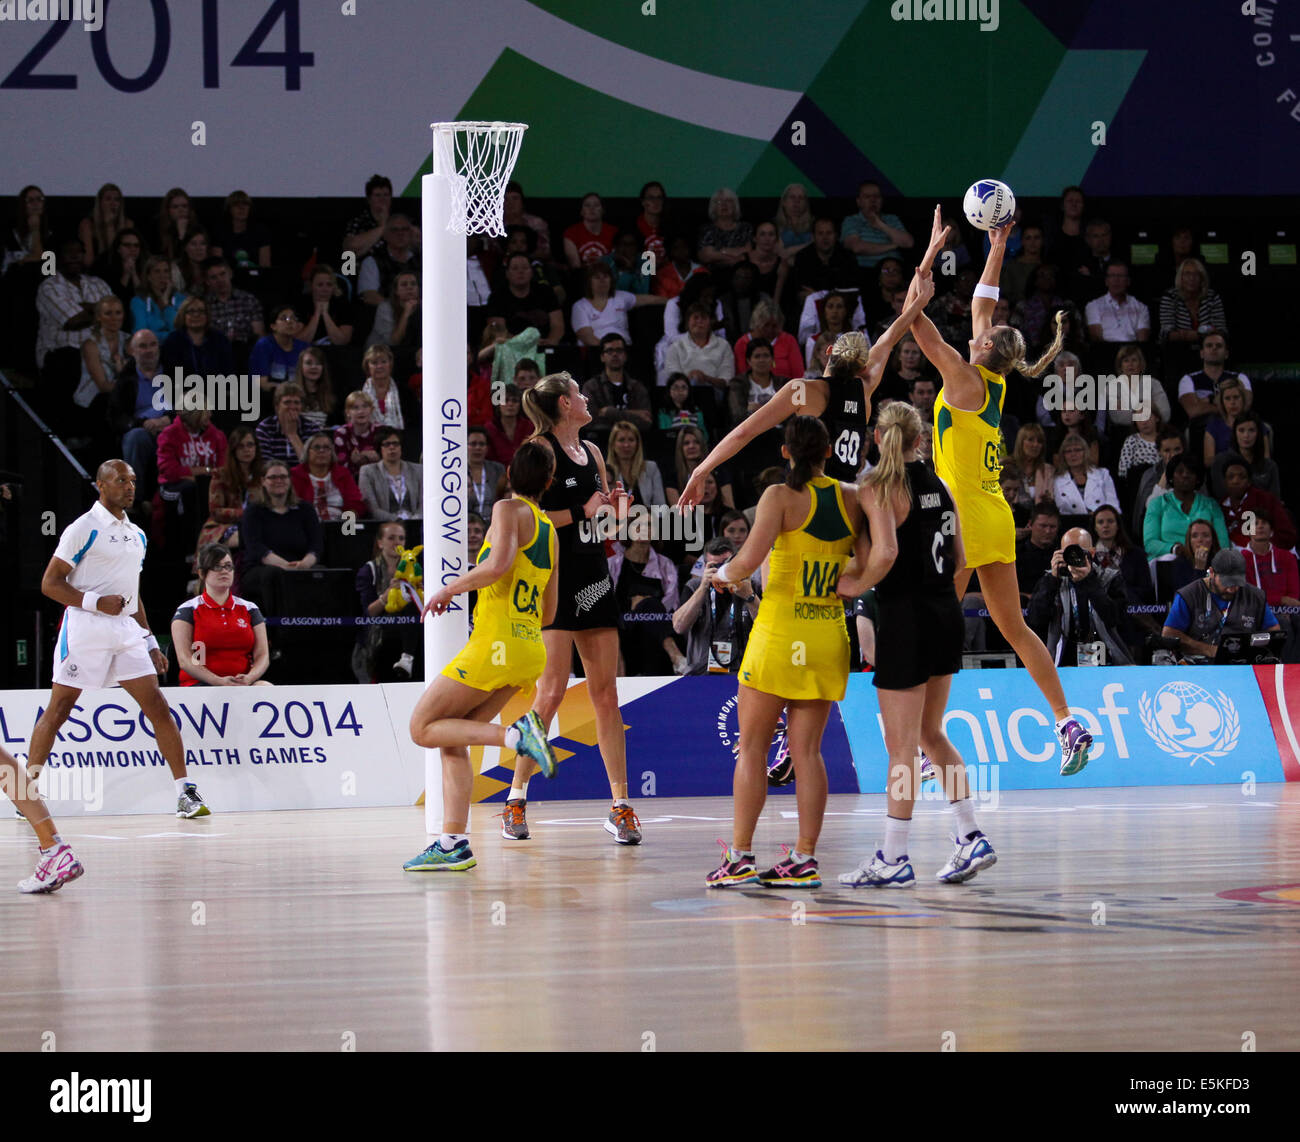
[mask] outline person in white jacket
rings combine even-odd
[[[711,331],[712,320],[709,308],[697,302],[688,309],[687,335],[675,342],[668,348],[658,380],[662,386],[673,373],[681,372],[689,378],[693,387],[710,386],[718,394],[725,394],[727,382],[735,375],[734,356],[728,341]]]
[[[1069,433],[1062,442],[1060,452],[1065,470],[1056,477],[1053,490],[1055,504],[1062,515],[1088,515],[1103,505],[1119,503],[1113,480],[1108,470],[1091,464],[1087,442],[1078,433]]]

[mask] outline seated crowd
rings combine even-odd
[[[351,573],[351,614],[414,614],[392,591],[402,549],[421,521],[422,268],[420,231],[384,177],[366,182],[364,210],[314,247],[325,256],[275,278],[276,234],[255,219],[248,195],[235,191],[207,229],[180,188],[166,194],[152,225],[126,218],[121,189],[106,183],[74,235],[51,234],[39,187],[23,188],[4,255],[6,298],[31,281],[31,355],[50,424],[88,464],[119,454],[137,471],[136,520],[149,531],[179,597],[189,580],[195,600],[178,611],[174,630],[235,598],[257,611],[256,636],[238,678],[260,682],[268,664],[264,618],[283,615],[294,594],[285,575],[324,566]],[[1192,587],[1221,600],[1260,590],[1267,606],[1300,605],[1293,520],[1282,499],[1271,428],[1254,410],[1250,378],[1229,367],[1228,315],[1188,228],[1176,227],[1153,266],[1128,265],[1077,187],[1066,188],[1052,217],[1019,219],[1008,245],[995,321],[1020,328],[1032,358],[1052,341],[1060,312],[1065,345],[1046,378],[1014,378],[1004,406],[1002,489],[1017,521],[1017,570],[1030,621],[1062,664],[1145,661],[1182,615]],[[795,378],[821,375],[828,346],[848,329],[876,337],[903,308],[915,238],[873,181],[862,182],[851,214],[835,219],[797,183],[786,187],[773,214],[755,219],[731,189],[712,195],[703,226],[685,225],[658,181],[641,188],[638,213],[612,222],[598,193],[583,196],[574,221],[557,231],[530,211],[516,182],[505,193],[505,239],[468,238],[467,478],[472,556],[476,555],[516,447],[533,432],[520,400],[543,374],[566,369],[580,381],[593,420],[585,429],[636,506],[670,508],[710,447]],[[606,543],[623,622],[624,673],[736,670],[762,591],[761,575],[734,592],[713,589],[715,570],[745,542],[760,491],[781,476],[780,433],[770,431],[707,478],[697,537],[645,533]],[[955,220],[929,313],[946,340],[965,355],[982,254],[974,233]],[[410,676],[419,652],[418,626],[359,627],[351,664],[358,680]],[[911,401],[929,423],[941,381],[909,334],[898,344],[873,402]],[[249,375],[265,415],[246,421],[247,408],[175,406],[170,377]],[[870,599],[849,608],[862,663],[870,665]],[[991,624],[971,623],[971,649],[997,649]],[[211,683],[214,670],[182,654],[184,678]],[[338,544],[333,537],[364,521],[367,546]],[[30,277],[47,250],[57,251],[56,274]],[[1165,625],[1131,605],[1169,605]],[[1073,378],[1105,378],[1085,397]],[[333,269],[356,259],[355,276]]]

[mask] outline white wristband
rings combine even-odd
[[[719,567],[715,574],[715,581],[726,583],[732,582],[727,573],[727,569],[730,564],[728,563]]]
[[[151,631],[145,635],[145,645],[147,650],[152,651],[161,649],[160,648],[157,640]]]
[[[986,298],[997,301],[1000,297],[1000,291],[998,286],[994,285],[991,286],[980,283],[975,286],[972,296]]]
[[[80,605],[82,609],[92,613],[97,613],[97,604],[101,597],[99,594],[89,591],[83,592],[83,597]]]

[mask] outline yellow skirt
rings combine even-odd
[[[967,567],[978,567],[986,564],[1015,562],[1015,524],[1012,509],[1001,494],[994,495],[980,491],[962,495],[958,489],[953,488],[960,520]]]
[[[842,608],[837,599],[808,605],[839,609],[841,616],[800,620],[793,615],[765,616],[761,607],[743,657],[738,680],[740,684],[790,700],[818,700],[841,701],[845,695],[851,655],[848,634]],[[805,604],[804,599],[796,602],[771,600],[784,612]]]
[[[545,668],[546,654],[540,633],[529,628],[521,628],[523,634],[503,630],[494,623],[476,626],[463,650],[441,671],[442,675],[476,689],[491,692],[503,687],[519,687],[526,690],[533,686]]]

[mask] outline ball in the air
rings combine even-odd
[[[964,213],[974,227],[987,231],[1011,219],[1015,209],[1015,197],[1010,187],[1001,181],[990,179],[976,181],[967,191],[964,200]]]

